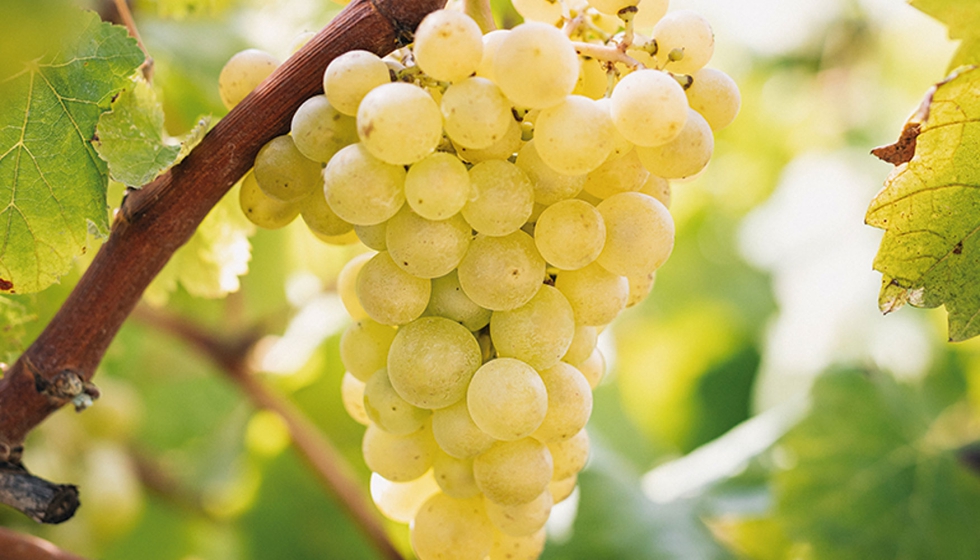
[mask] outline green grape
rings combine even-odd
[[[538,374],[531,366],[517,359],[504,357],[491,360],[482,365],[473,375],[467,391],[467,403],[472,419],[480,429],[499,440],[512,441],[527,437],[540,425],[546,414],[548,398],[544,384]]]
[[[371,474],[370,483],[370,492],[372,499],[380,512],[386,517],[396,522],[406,524],[411,522],[415,517],[422,504],[439,491],[439,487],[434,479],[433,473],[431,469],[422,476],[416,479],[404,482],[391,482],[375,472]]]
[[[360,103],[357,113],[357,127],[358,135],[365,148],[378,159],[394,165],[409,165],[422,159],[433,152],[442,138],[442,115],[438,105],[424,89],[404,82],[394,82],[379,86],[369,92]]]
[[[542,529],[530,535],[521,537],[513,537],[499,531],[494,531],[494,543],[487,560],[537,560],[543,551],[546,540],[546,531]]]
[[[710,25],[704,17],[697,13],[689,10],[677,10],[666,15],[654,26],[653,35],[658,44],[657,59],[661,67],[675,73],[691,74],[705,66],[711,58],[714,48],[714,35]],[[680,49],[684,55],[678,60],[669,60],[668,56],[676,49]]]
[[[493,535],[492,526],[486,515],[482,498],[476,497],[465,500],[458,500],[441,493],[437,493],[428,499],[420,509],[410,528],[410,538],[413,550],[420,560],[484,560],[493,545]]]
[[[560,503],[571,496],[577,484],[577,474],[576,474],[566,478],[558,480],[552,480],[549,484],[549,491],[552,495],[554,504]]]
[[[459,282],[457,270],[454,270],[447,275],[432,279],[432,284],[430,300],[424,314],[428,316],[440,316],[456,321],[471,331],[477,331],[489,324],[491,317],[491,311],[481,307],[475,303],[465,294]]]
[[[741,98],[737,84],[724,72],[711,68],[703,68],[692,75],[693,80],[691,86],[686,91],[690,107],[702,115],[708,123],[712,130],[716,131],[724,128],[730,124],[738,114],[741,102]]]
[[[455,269],[466,252],[472,235],[472,230],[461,215],[456,215],[446,220],[437,221],[429,220],[420,216],[408,207],[404,207],[386,223],[386,244],[389,253],[395,264],[413,276],[429,279],[446,275]]]
[[[574,314],[571,305],[558,289],[544,284],[533,297],[524,305],[512,310],[493,313],[490,323],[491,338],[499,356],[515,358],[538,370],[550,367],[557,363],[566,352],[574,336],[575,328]]]
[[[329,63],[324,73],[323,84],[325,95],[333,107],[344,115],[356,116],[361,100],[374,88],[387,83],[391,80],[388,66],[376,54],[362,50],[352,50],[337,57]]]
[[[374,253],[364,253],[354,257],[344,265],[337,277],[337,292],[348,314],[355,321],[360,321],[369,318],[361,305],[356,293],[356,284],[358,276],[365,263],[373,257]]]
[[[354,376],[349,372],[346,372],[342,378],[341,389],[342,402],[350,417],[357,422],[365,426],[370,425],[370,420],[364,408],[364,393],[365,383]]]
[[[528,503],[515,505],[501,505],[489,500],[485,500],[486,513],[491,522],[498,530],[506,534],[517,537],[532,535],[543,528],[550,515],[553,504],[553,499],[550,491],[546,490],[536,498]]]
[[[669,212],[658,200],[640,193],[619,193],[608,198],[598,205],[597,210],[601,214],[606,225],[606,242],[597,260],[602,267],[614,274],[623,276],[636,275],[653,272],[665,262],[673,249],[674,239],[674,222]]]
[[[352,324],[347,328],[341,337],[340,344],[340,354],[342,362],[349,373],[362,382],[367,382],[374,373],[386,366],[388,352],[396,333],[394,328],[380,324],[370,319],[363,319]]]
[[[373,225],[387,220],[399,210],[405,201],[404,186],[406,172],[402,166],[388,164],[372,156],[362,144],[358,143],[343,148],[334,156],[323,171],[324,189],[326,199],[332,210],[343,219],[355,225]]]
[[[608,113],[591,99],[577,95],[569,95],[562,101],[550,107],[543,109],[535,122],[534,138],[536,148],[540,157],[547,165],[560,173],[568,175],[578,175],[592,171],[604,162],[613,148],[613,122]]]
[[[386,239],[388,222],[384,221],[377,224],[369,225],[359,225],[353,226],[354,231],[358,239],[367,247],[376,251],[387,251],[387,246]]]
[[[353,230],[353,226],[336,215],[328,204],[322,190],[318,189],[299,202],[302,209],[301,214],[304,221],[308,228],[316,234],[327,237],[341,236]]]
[[[637,5],[638,11],[634,18],[634,28],[648,34],[653,28],[667,12],[668,8],[669,0],[640,0]]]
[[[291,135],[298,150],[309,159],[326,164],[334,154],[345,146],[357,142],[356,121],[351,117],[339,112],[332,106],[324,95],[317,95],[306,100],[294,113],[291,123]]]
[[[469,175],[465,165],[457,158],[450,154],[437,151],[409,167],[405,181],[405,196],[410,207],[419,215],[430,220],[445,220],[455,215],[462,209],[469,197],[471,191]]]
[[[620,10],[629,6],[636,6],[639,0],[588,0],[588,4],[600,12],[609,15],[617,15]]]
[[[431,415],[431,411],[413,406],[400,397],[391,385],[387,370],[383,368],[378,370],[367,380],[364,391],[364,408],[370,420],[386,432],[397,435],[407,435],[420,429],[425,422]]]
[[[486,78],[478,77],[471,77],[453,84],[445,92],[440,103],[445,131],[454,144],[473,149],[487,149],[504,137],[513,119],[510,103],[495,84]]]
[[[471,196],[460,212],[474,230],[485,235],[496,236],[505,236],[518,230],[526,221],[533,209],[534,199],[533,187],[526,174],[515,165],[507,161],[499,160],[490,160],[475,164],[469,171],[471,190]]]
[[[580,95],[595,100],[603,98],[605,94],[609,84],[608,76],[600,61],[597,59],[585,57],[580,57],[580,70],[575,87],[572,92],[573,95]]]
[[[222,101],[226,108],[232,109],[271,74],[280,65],[280,61],[269,53],[256,49],[247,49],[232,56],[220,72],[218,80],[219,93]]]
[[[454,145],[460,159],[470,163],[478,163],[493,160],[507,160],[521,148],[522,140],[521,125],[515,120],[511,119],[509,126],[503,137],[498,141],[489,147],[484,149],[472,149],[459,145]]]
[[[672,194],[671,190],[671,186],[668,180],[657,176],[651,173],[638,192],[648,195],[660,201],[665,207],[669,209],[671,205]]]
[[[596,327],[583,325],[576,325],[575,332],[571,343],[566,353],[562,358],[562,361],[571,364],[577,364],[586,360],[591,354],[596,346],[598,331]]]
[[[358,239],[354,231],[352,230],[342,234],[334,236],[327,236],[311,230],[315,237],[321,241],[328,244],[338,246],[351,245],[357,243]]]
[[[604,377],[606,366],[605,359],[600,349],[597,347],[592,352],[588,358],[584,361],[579,363],[573,364],[585,377],[589,383],[590,386],[594,391]]]
[[[535,248],[533,239],[521,230],[503,237],[476,236],[458,268],[459,282],[467,296],[480,306],[495,311],[514,309],[528,302],[540,288],[545,277],[545,263]]]
[[[497,48],[493,58],[493,79],[508,98],[517,106],[542,109],[558,104],[574,89],[579,71],[578,56],[569,38],[554,26],[538,22],[526,22],[513,28]]]
[[[552,442],[547,445],[553,460],[553,480],[561,480],[575,475],[583,469],[588,460],[590,445],[587,430],[583,429],[570,438]]]
[[[476,75],[490,80],[496,82],[494,78],[493,71],[494,58],[497,50],[505,37],[509,34],[510,29],[497,29],[483,35],[483,51],[480,63],[476,71]]]
[[[501,505],[517,505],[531,502],[546,490],[553,474],[553,462],[550,451],[546,445],[532,438],[526,438],[515,441],[498,442],[475,458],[474,463],[474,475],[477,484],[487,499]]]
[[[626,155],[635,148],[635,145],[627,139],[619,130],[615,125],[613,131],[613,147],[606,161],[611,161]],[[612,119],[611,106],[611,100],[608,96],[597,100],[596,104],[607,112]]]
[[[628,296],[628,282],[626,278],[610,272],[594,262],[578,270],[559,271],[555,285],[566,297],[574,310],[576,323],[584,325],[598,326],[607,324],[612,321],[625,306]]]
[[[426,423],[416,432],[406,435],[394,435],[373,424],[367,427],[362,442],[362,452],[365,462],[370,469],[386,479],[395,482],[406,482],[421,477],[431,468],[433,460],[438,448],[433,438],[430,425]]]
[[[575,197],[582,190],[587,175],[567,175],[557,172],[542,160],[535,146],[535,140],[532,139],[522,146],[515,161],[516,166],[526,173],[533,186],[535,203],[543,205],[551,205],[563,200]]]
[[[475,423],[470,415],[467,404],[466,399],[461,400],[447,407],[438,409],[433,412],[432,423],[433,435],[440,448],[448,455],[460,459],[471,458],[488,449],[495,442],[494,438],[480,429]]]
[[[254,176],[263,192],[270,197],[286,202],[301,200],[323,186],[321,172],[322,168],[321,164],[305,157],[296,147],[291,137],[287,135],[274,138],[262,147],[255,158],[254,169]]]
[[[536,21],[551,25],[558,23],[562,18],[562,5],[559,1],[553,0],[512,0],[512,5],[525,21]]]
[[[466,78],[475,72],[481,60],[483,49],[482,32],[474,20],[462,12],[444,9],[432,12],[423,19],[415,32],[413,53],[420,69],[435,80],[457,82]]]
[[[575,367],[564,362],[560,362],[547,369],[539,370],[540,376],[546,387],[548,396],[548,409],[544,420],[532,436],[542,442],[550,442],[568,439],[584,428],[591,414],[593,402],[591,390],[587,379]]]
[[[630,73],[620,80],[614,89],[610,98],[610,114],[617,130],[629,141],[639,146],[655,146],[665,144],[679,135],[686,121],[688,113],[687,99],[683,89],[677,81],[667,73],[654,70],[641,70]]]
[[[603,217],[593,205],[580,199],[570,199],[558,202],[546,208],[538,219],[534,232],[536,246],[544,259],[554,267],[565,270],[573,270],[581,268],[594,261],[602,251],[606,237],[606,228]]]
[[[292,222],[300,212],[300,204],[296,202],[283,202],[268,196],[262,191],[254,177],[254,173],[250,171],[242,181],[239,193],[239,202],[243,213],[250,222],[264,229],[277,229],[285,226]]]
[[[476,485],[473,473],[473,458],[458,459],[441,451],[436,456],[433,466],[433,474],[439,486],[445,494],[457,499],[466,499],[479,495],[480,491]]]
[[[422,314],[428,302],[431,286],[428,280],[415,277],[405,272],[395,264],[387,252],[381,252],[370,259],[363,267],[358,275],[356,289],[358,299],[368,316],[380,323],[388,325],[401,325],[411,322]]]
[[[632,307],[642,302],[652,290],[655,282],[656,272],[645,273],[633,276],[627,276],[629,283],[629,297],[627,301],[626,308]]]
[[[456,322],[440,317],[422,317],[400,328],[391,346],[387,359],[389,377],[393,386],[400,396],[410,403],[421,408],[436,409],[448,406],[464,398],[470,380],[482,361],[479,345],[471,332]]]
[[[656,175],[668,179],[685,178],[699,173],[709,163],[714,147],[714,141],[712,131],[706,120],[693,109],[689,109],[689,116],[680,134],[668,143],[663,145],[649,148],[642,147],[637,150],[640,160],[646,168]]]
[[[635,148],[625,155],[614,159],[608,159],[600,166],[586,176],[584,190],[600,199],[604,199],[618,193],[639,191],[650,176],[649,171],[643,166]]]

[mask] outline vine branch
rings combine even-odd
[[[403,45],[424,16],[443,5],[446,0],[354,0],[327,26],[215,126],[187,158],[143,188],[128,193],[113,224],[110,236],[55,317],[0,381],[0,460],[18,467],[24,439],[33,428],[71,399],[59,393],[40,392],[38,379],[52,383],[61,376],[89,383],[110,343],[146,288],[180,246],[186,243],[208,212],[249,168],[262,145],[287,131],[292,114],[305,99],[322,92],[322,73],[329,62],[348,50],[361,49],[383,55]],[[0,485],[5,474],[0,470]]]
[[[7,560],[84,560],[83,558],[64,551],[47,541],[37,537],[20,533],[0,526],[0,549],[3,553],[3,558]]]

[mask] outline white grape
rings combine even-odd
[[[513,310],[493,313],[490,323],[490,333],[495,348],[499,356],[515,358],[538,370],[550,367],[559,361],[567,350],[574,336],[575,328],[574,314],[571,306],[559,290],[551,286],[543,285],[529,302]]]
[[[668,210],[658,200],[640,193],[621,193],[608,198],[598,205],[597,210],[602,216],[606,227],[606,243],[596,261],[605,269],[615,274],[624,276],[641,274],[653,272],[665,262],[673,249],[675,232],[673,220]]]
[[[285,226],[292,222],[300,212],[301,206],[300,201],[283,202],[269,196],[262,191],[254,177],[254,172],[250,172],[243,178],[239,192],[239,201],[242,212],[250,222],[264,229],[277,229]]]
[[[629,141],[639,146],[655,146],[664,144],[679,135],[687,119],[688,103],[683,89],[677,81],[667,73],[654,70],[639,70],[627,75],[619,81],[612,93],[610,100],[610,113],[617,130]]]
[[[284,202],[297,201],[304,198],[323,185],[321,174],[322,165],[305,157],[296,147],[291,137],[286,134],[272,139],[261,148],[255,158],[253,173],[256,181],[264,193],[270,197]]]
[[[332,158],[323,171],[323,186],[326,199],[332,210],[344,220],[355,225],[374,225],[385,221],[395,214],[405,202],[404,185],[406,173],[403,167],[386,163],[376,158],[361,144],[357,143],[343,148]]]
[[[370,481],[370,492],[372,499],[380,512],[386,517],[399,523],[410,523],[424,502],[440,490],[434,478],[431,470],[416,479],[405,482],[393,482],[388,480],[376,473],[372,473]]]
[[[515,164],[529,177],[533,187],[535,204],[550,205],[563,200],[575,197],[582,189],[586,178],[585,174],[577,175],[568,175],[557,172],[542,160],[535,146],[535,141],[533,139],[520,148]]]
[[[439,221],[429,220],[420,216],[407,207],[403,208],[387,222],[386,233],[386,247],[394,263],[413,276],[429,279],[443,276],[455,269],[466,252],[470,242],[472,230],[462,216],[456,215],[448,219]]]
[[[511,441],[527,437],[539,426],[546,414],[548,398],[545,386],[537,372],[531,366],[517,359],[503,357],[491,360],[482,365],[472,377],[467,392],[467,404],[472,418],[478,427],[498,440]]]
[[[367,315],[379,323],[390,325],[402,325],[412,321],[421,315],[428,303],[431,287],[429,280],[418,278],[409,274],[396,265],[387,252],[381,252],[372,257],[362,268],[358,275],[356,289],[358,298]]]
[[[582,373],[573,366],[564,362],[558,362],[554,366],[538,371],[547,390],[548,402],[547,413],[542,423],[532,436],[540,441],[547,442],[558,441],[570,438],[584,428],[591,414],[593,403],[590,385]]]
[[[562,18],[562,3],[558,0],[512,0],[512,4],[515,10],[523,17],[525,21],[535,21],[553,25],[559,22]]]
[[[474,20],[462,12],[444,9],[432,12],[423,19],[416,30],[413,51],[417,63],[420,69],[431,77],[441,81],[456,82],[465,78],[475,72],[481,60],[483,48],[482,32]]]
[[[545,490],[542,494],[528,503],[516,505],[501,505],[487,499],[485,503],[487,516],[498,530],[509,535],[518,537],[531,535],[542,529],[550,516],[553,504],[553,499],[550,491]]]
[[[515,441],[498,442],[475,458],[474,463],[474,475],[477,484],[487,499],[501,505],[514,505],[525,504],[534,500],[546,490],[554,472],[554,466],[549,447],[533,438],[525,438]]]
[[[393,341],[387,359],[388,374],[393,386],[400,396],[413,405],[421,408],[436,409],[448,406],[464,398],[470,380],[483,360],[479,345],[471,332],[456,322],[440,317],[423,317],[400,328]]]
[[[223,103],[228,109],[232,109],[273,72],[280,65],[280,61],[269,53],[256,49],[247,49],[232,56],[220,72],[218,80],[219,93]]]
[[[355,116],[361,101],[367,93],[379,86],[390,82],[390,73],[387,65],[376,54],[363,50],[352,50],[338,56],[329,63],[324,73],[323,84],[325,95],[332,106],[345,115]]]
[[[428,421],[420,430],[407,435],[398,435],[390,434],[374,424],[368,426],[362,439],[362,453],[368,467],[386,479],[395,482],[406,482],[421,477],[431,468],[433,460],[438,448],[432,436]]]
[[[356,120],[339,112],[332,106],[324,95],[317,95],[308,99],[297,109],[292,118],[290,132],[297,149],[309,159],[323,163],[329,162],[332,156],[345,146],[357,142]]]
[[[389,326],[380,324],[370,319],[364,319],[351,324],[345,331],[341,337],[340,344],[340,357],[347,371],[362,382],[367,382],[374,373],[386,366],[389,349],[396,333],[395,329]]]
[[[703,68],[693,74],[692,84],[686,92],[691,108],[697,111],[705,118],[712,130],[716,131],[725,128],[734,120],[739,111],[741,99],[738,87],[734,80],[722,71],[711,68]]]
[[[471,458],[488,449],[496,440],[477,426],[470,415],[466,399],[461,400],[447,407],[438,409],[433,412],[432,423],[433,435],[440,448],[449,455],[460,459]]]
[[[657,59],[661,67],[674,73],[691,74],[705,66],[710,60],[714,50],[714,34],[707,20],[696,12],[688,10],[677,10],[666,15],[654,26],[653,35],[658,44]],[[679,60],[670,60],[670,54],[676,50],[684,53]]]
[[[465,165],[457,158],[450,154],[437,151],[409,167],[405,182],[405,196],[410,207],[419,215],[430,220],[442,220],[450,218],[461,210],[469,198],[471,190],[469,175]]]
[[[493,535],[492,526],[486,515],[482,498],[476,497],[465,500],[458,500],[440,492],[429,498],[419,510],[410,528],[410,533],[412,548],[420,560],[484,560],[493,545]]]
[[[612,321],[625,306],[628,296],[628,282],[626,278],[610,272],[594,262],[585,267],[575,270],[559,271],[555,285],[566,297],[574,310],[576,323],[595,326],[604,325]]]
[[[491,160],[476,164],[469,171],[471,196],[461,211],[462,215],[474,230],[485,235],[496,236],[505,236],[518,230],[526,221],[533,209],[534,199],[534,191],[530,181],[524,172],[508,161],[498,160]]]
[[[489,323],[492,311],[479,306],[466,295],[459,282],[457,270],[454,270],[447,275],[432,279],[432,284],[430,300],[424,314],[445,317],[458,322],[471,331],[478,331]]]
[[[709,162],[714,148],[714,140],[712,131],[706,120],[693,109],[689,109],[689,116],[680,134],[668,143],[654,147],[641,147],[636,150],[643,165],[655,175],[668,179],[683,178],[693,176],[705,168]]]
[[[366,382],[364,392],[364,409],[371,421],[387,432],[396,435],[406,435],[419,430],[431,415],[431,411],[413,406],[400,397],[392,386],[386,369],[382,368],[376,371]]]
[[[571,270],[582,268],[595,260],[602,251],[606,237],[606,228],[603,217],[596,208],[584,200],[571,199],[558,202],[546,208],[538,219],[534,230],[536,247],[547,262],[560,269]]]
[[[453,143],[471,149],[487,149],[504,137],[513,119],[509,102],[496,85],[488,79],[480,77],[472,77],[454,83],[443,94],[440,106],[443,117],[443,125],[447,134]]]
[[[369,152],[380,160],[397,165],[407,165],[417,162],[433,152],[442,138],[442,115],[438,105],[426,91],[413,85],[402,82],[394,82],[378,86],[365,95],[358,108],[357,115],[357,129],[359,138]]]
[[[541,109],[555,105],[563,100],[574,88],[579,71],[578,56],[570,40],[558,28],[539,22],[527,22],[513,28],[500,44],[494,56],[493,79],[508,98],[518,106]]]
[[[502,237],[477,236],[471,243],[469,249],[458,267],[459,282],[467,296],[480,306],[491,310],[500,311],[517,308],[530,300],[541,287],[545,274],[545,262],[539,254],[531,237],[522,231],[518,231]]]
[[[613,123],[608,113],[589,98],[576,95],[569,95],[561,102],[541,111],[535,123],[534,142],[539,155],[544,162],[558,172],[569,175],[577,175],[590,172],[600,166],[613,149]]]

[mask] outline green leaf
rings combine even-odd
[[[40,291],[53,283],[67,271],[73,259],[85,250],[89,223],[102,232],[108,229],[106,198],[106,164],[99,158],[91,144],[99,116],[108,109],[112,97],[130,83],[128,78],[143,61],[143,55],[125,29],[100,22],[96,13],[78,13],[76,34],[69,38],[59,53],[30,62],[19,74],[2,81],[4,94],[0,109],[0,282],[0,292],[30,293]]]
[[[97,126],[98,139],[94,144],[99,155],[108,162],[110,175],[115,180],[133,187],[145,185],[175,162],[181,150],[179,143],[167,137],[164,131],[164,113],[152,87],[142,79],[136,79],[132,88],[123,92],[112,104],[112,110],[102,115]]]
[[[950,39],[965,39],[980,36],[980,7],[975,0],[912,0],[911,5],[926,13],[945,24],[949,30]]]
[[[255,226],[244,217],[238,201],[238,186],[226,194],[204,219],[188,243],[180,248],[146,290],[143,296],[152,304],[163,305],[179,283],[192,295],[205,298],[218,298],[238,290],[240,286],[239,276],[247,273],[251,250],[248,238],[255,230]]]
[[[783,439],[785,456],[796,463],[794,468],[777,472],[774,478],[778,515],[793,539],[810,543],[814,560],[972,559],[980,557],[980,540],[974,538],[980,513],[980,477],[958,461],[957,450],[969,436],[964,428],[971,423],[971,411],[955,405],[938,414],[920,388],[905,386],[884,375],[849,371],[830,373],[817,380],[813,392],[811,414]]]
[[[920,113],[926,115],[915,143],[915,157],[896,168],[870,206],[866,218],[868,224],[886,231],[873,267],[884,275],[878,305],[886,313],[897,309],[906,303],[923,307],[945,305],[949,314],[949,339],[958,342],[980,333],[980,261],[980,181],[980,69],[968,69],[939,84],[924,103]]]
[[[24,304],[11,297],[0,295],[0,362],[11,362],[26,346],[26,332],[25,325],[36,318],[36,314]]]
[[[149,3],[155,5],[160,16],[178,19],[197,16],[207,16],[219,14],[228,9],[234,2],[234,0],[150,0]]]

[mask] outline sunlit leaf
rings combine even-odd
[[[19,352],[23,350],[27,341],[25,339],[25,324],[35,319],[37,315],[23,303],[7,296],[0,295],[0,362],[8,362],[16,357]]]
[[[811,414],[783,439],[786,455],[796,466],[776,473],[775,479],[778,515],[793,539],[811,544],[814,559],[852,560],[897,559],[970,559],[980,557],[980,540],[962,538],[976,532],[976,520],[980,518],[980,476],[961,463],[957,451],[969,436],[964,429],[970,422],[969,411],[953,406],[938,415],[922,388],[900,385],[886,375],[855,372],[835,372],[820,378],[814,387]]]
[[[98,118],[108,108],[113,96],[130,83],[128,78],[143,61],[143,54],[123,28],[102,23],[94,12],[77,14],[75,33],[68,38],[61,52],[31,62],[17,75],[3,80],[4,98],[0,106],[0,292],[30,293],[46,288],[67,271],[73,258],[85,251],[89,223],[102,232],[107,231],[106,189],[108,179],[105,163],[99,158],[91,144]]]
[[[920,110],[923,119],[912,160],[896,168],[870,206],[866,218],[867,224],[886,230],[873,267],[884,275],[878,306],[885,312],[890,312],[906,304],[925,307],[944,305],[949,313],[949,338],[956,342],[980,334],[980,262],[980,182],[980,69],[969,69],[939,84]]]

